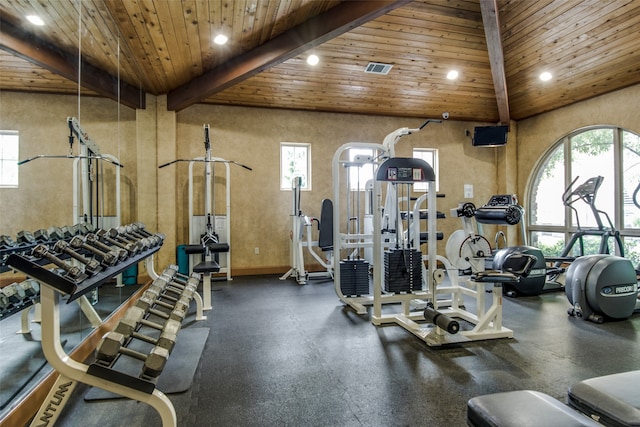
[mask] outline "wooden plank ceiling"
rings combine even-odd
[[[168,108],[180,110],[199,102],[205,103],[411,117],[438,117],[446,110],[452,119],[491,122],[519,120],[640,82],[640,0],[420,0],[416,1],[250,0],[4,0],[0,2],[0,90],[6,90],[107,96],[131,107],[144,108],[144,94],[167,95]],[[363,72],[369,61],[393,65],[387,76]],[[25,15],[39,15],[46,23],[38,28],[25,21]],[[220,32],[229,36],[228,44],[219,47],[211,39]],[[312,52],[320,57],[320,64],[310,67],[305,60]],[[537,78],[542,71],[549,71],[554,77],[546,83]],[[455,69],[460,73],[456,80],[447,80],[446,74]]]

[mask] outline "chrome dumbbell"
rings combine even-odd
[[[124,261],[129,256],[129,252],[119,247],[113,247],[106,244],[100,241],[98,235],[91,233],[86,235],[85,239],[86,243],[99,249],[107,252],[112,251],[117,254],[120,261]]]
[[[70,243],[72,247],[80,249],[84,249],[98,256],[101,260],[102,264],[107,266],[111,266],[115,265],[118,261],[118,254],[112,251],[104,252],[86,243],[82,236],[75,236]]]
[[[85,272],[94,275],[98,273],[103,269],[100,263],[94,259],[88,259],[83,256],[71,248],[68,242],[61,240],[54,245],[53,250],[60,253],[64,253],[75,259],[81,263],[85,265]]]
[[[57,266],[66,272],[65,276],[66,276],[78,282],[83,280],[88,277],[81,269],[75,266],[71,266],[50,252],[46,245],[39,244],[32,250],[32,255],[37,258],[43,258],[49,261],[53,264]]]
[[[119,247],[127,251],[131,254],[134,255],[138,253],[140,249],[139,246],[133,243],[126,243],[115,239],[117,232],[114,228],[108,231],[104,229],[97,230],[98,237],[111,244]]]

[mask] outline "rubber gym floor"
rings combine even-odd
[[[514,330],[515,338],[473,342],[446,347],[430,347],[399,326],[373,326],[368,315],[360,316],[342,305],[336,296],[331,281],[313,280],[302,286],[291,280],[280,281],[277,276],[236,277],[231,282],[213,282],[212,308],[206,321],[195,321],[194,306],[182,328],[211,328],[189,391],[168,396],[175,406],[179,426],[466,426],[466,402],[473,396],[510,390],[531,389],[546,393],[564,402],[569,385],[588,378],[620,372],[640,369],[639,333],[640,313],[628,320],[596,324],[566,316],[568,302],[563,292],[504,300],[504,326]],[[83,397],[88,387],[79,385],[58,422],[58,426],[160,426],[160,416],[146,404],[124,400],[86,401]]]

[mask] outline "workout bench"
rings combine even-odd
[[[491,394],[472,398],[467,403],[467,424],[472,427],[526,427],[531,426],[560,427],[594,426],[621,427],[640,427],[640,397],[638,393],[638,383],[640,379],[640,371],[632,371],[584,380],[570,387],[568,393],[568,406],[548,395],[537,391],[523,390]]]
[[[229,251],[229,245],[225,243],[212,243],[185,245],[185,252],[187,255],[198,254],[202,254],[202,261],[193,267],[193,272],[202,275],[203,292],[204,310],[212,310],[211,295],[211,286],[212,274],[218,273],[220,270],[220,266],[217,261],[216,261],[209,256],[214,253],[221,253]]]

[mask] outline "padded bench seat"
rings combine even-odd
[[[467,424],[472,427],[561,427],[603,427],[584,415],[546,394],[540,392],[527,390],[510,391],[474,397],[468,401],[467,410]]]
[[[218,263],[214,261],[204,261],[195,265],[193,269],[193,272],[198,273],[202,273],[206,274],[211,273],[216,273],[220,271],[220,267]]]
[[[570,387],[568,393],[568,401],[569,405],[599,421],[602,425],[619,427],[634,426],[640,426],[640,370],[592,378],[582,381]]]

